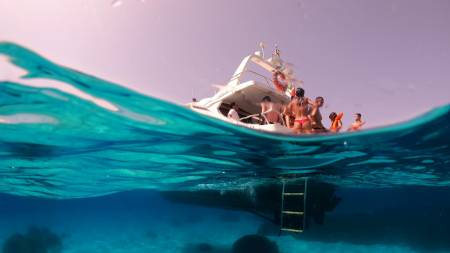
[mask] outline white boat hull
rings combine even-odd
[[[218,119],[226,122],[232,124],[249,128],[254,130],[266,132],[280,134],[293,134],[293,130],[284,126],[280,124],[266,124],[262,125],[258,124],[249,124],[237,121],[223,116],[220,112],[216,111],[216,112],[208,110],[207,108],[201,108],[190,106],[189,108],[195,111],[204,115]]]

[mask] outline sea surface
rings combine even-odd
[[[202,116],[182,106],[140,94],[124,87],[57,64],[16,43],[0,42],[0,248],[15,234],[25,234],[29,227],[45,228],[58,236],[62,245],[60,252],[76,253],[219,252],[230,252],[234,242],[245,235],[258,233],[277,244],[280,252],[450,252],[450,104],[435,108],[417,118],[398,124],[356,132],[333,135],[297,136],[266,134]],[[303,234],[278,233],[277,225],[245,207],[245,202],[258,203],[265,195],[259,189],[267,185],[277,185],[289,175],[305,176],[315,184],[329,186],[338,203],[327,209],[324,216],[311,222]],[[243,197],[235,204],[229,204],[225,198],[218,204],[211,198],[196,199],[189,197],[209,192],[225,196],[231,192]],[[184,193],[182,202],[164,193]],[[316,187],[318,193],[325,188]],[[274,202],[274,210],[280,207]]]

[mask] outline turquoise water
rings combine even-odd
[[[0,191],[2,195],[0,239],[34,224],[50,227],[59,233],[71,235],[64,239],[65,252],[189,252],[189,243],[208,242],[226,251],[230,244],[244,234],[254,233],[265,221],[240,209],[228,211],[168,202],[160,197],[156,191],[186,191],[209,190],[250,192],[259,185],[278,182],[277,176],[292,173],[309,175],[315,180],[335,185],[344,201],[328,215],[323,228],[300,237],[268,235],[277,242],[282,252],[379,252],[404,252],[449,251],[450,247],[444,240],[431,241],[435,248],[423,243],[418,246],[412,242],[430,241],[423,232],[408,238],[408,222],[392,223],[392,217],[405,217],[404,213],[411,214],[410,221],[420,221],[420,231],[426,232],[428,227],[436,228],[440,235],[450,237],[450,230],[438,226],[450,221],[448,194],[450,185],[450,104],[437,108],[417,118],[400,124],[353,133],[323,136],[282,136],[263,133],[235,126],[199,115],[181,106],[143,95],[123,87],[54,63],[31,51],[13,43],[0,43],[0,55],[8,59],[8,65],[25,73],[17,76],[14,72],[0,82]],[[384,240],[385,230],[373,235],[369,230],[350,230],[356,218],[369,222],[364,227],[372,227],[385,221],[391,224],[390,235],[398,239]],[[78,89],[79,96],[65,92],[60,89],[64,84]],[[56,88],[33,87],[25,84],[37,82],[41,84],[54,83]],[[369,235],[355,241],[352,232]],[[410,197],[414,192],[421,196],[420,200]],[[124,209],[122,203],[130,204],[130,209]],[[185,219],[187,213],[197,218]],[[365,191],[367,198],[358,196]],[[388,201],[391,206],[382,209]],[[222,219],[216,217],[235,217]]]

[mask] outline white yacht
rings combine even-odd
[[[261,101],[263,97],[269,96],[274,104],[285,105],[289,103],[292,91],[297,86],[302,83],[294,77],[294,73],[290,64],[283,61],[280,56],[280,52],[277,48],[270,58],[264,59],[263,46],[261,50],[244,58],[227,84],[219,88],[216,94],[210,97],[189,103],[188,107],[196,112],[235,124],[254,129],[273,133],[292,134],[292,130],[285,126],[282,122],[273,124],[268,122],[266,117],[261,112]],[[282,73],[285,89],[281,90],[277,89],[272,80],[273,72]],[[239,120],[231,119],[227,117],[232,102],[238,105]]]

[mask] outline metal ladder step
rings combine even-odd
[[[304,196],[304,193],[291,192],[289,193],[283,193],[283,195],[288,196]]]
[[[305,212],[290,211],[282,211],[283,214],[298,215],[303,215],[304,213]]]
[[[303,230],[297,229],[283,228],[281,228],[282,231],[291,232],[299,233],[303,232]]]

